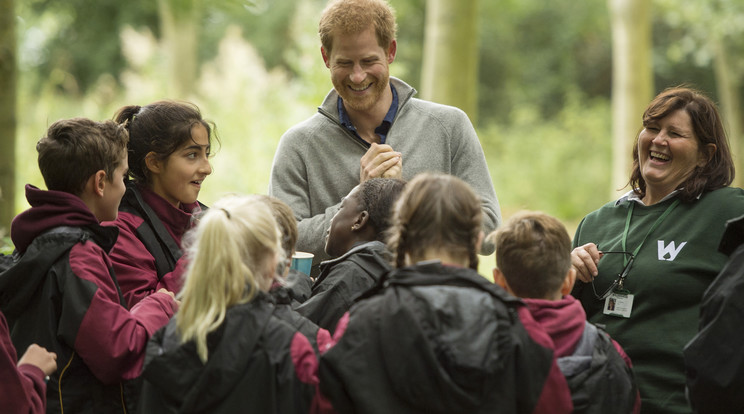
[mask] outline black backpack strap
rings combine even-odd
[[[162,222],[154,211],[143,199],[139,191],[134,184],[129,184],[125,196],[128,205],[132,207],[139,216],[143,217],[144,223],[138,227],[137,232],[138,237],[155,259],[156,268],[159,279],[175,269],[176,263],[182,255],[182,251],[176,242],[166,229]],[[128,210],[124,207],[123,211]]]

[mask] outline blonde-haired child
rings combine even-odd
[[[143,374],[142,410],[146,413],[159,413],[186,409],[196,412],[227,412],[298,413],[307,412],[314,393],[316,361],[315,354],[307,338],[275,314],[276,309],[268,293],[276,274],[277,265],[285,259],[276,222],[268,205],[257,196],[231,196],[217,201],[200,219],[200,223],[188,236],[186,242],[189,262],[181,294],[182,306],[171,322],[153,338],[147,354]]]

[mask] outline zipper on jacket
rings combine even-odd
[[[64,374],[71,364],[74,358],[75,354],[74,350],[68,362],[60,373],[58,380],[58,389],[60,406],[60,410],[61,414],[64,414],[64,407],[62,397],[62,382]]]
[[[123,412],[125,414],[127,414],[127,410],[125,402],[123,385],[120,381],[119,385],[120,387],[120,393],[122,406]]]

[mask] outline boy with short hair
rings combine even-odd
[[[571,265],[571,240],[564,226],[555,218],[541,212],[520,212],[513,216],[491,236],[495,242],[497,267],[493,271],[494,281],[510,293],[523,299],[535,320],[548,332],[554,342],[558,364],[566,378],[571,390],[575,413],[598,413],[609,412],[622,413],[639,412],[640,400],[630,360],[620,346],[607,333],[586,321],[586,315],[580,303],[570,295],[576,276],[575,270]]]
[[[31,208],[15,217],[11,227],[11,237],[16,249],[13,266],[0,274],[0,307],[7,317],[15,349],[25,349],[34,342],[56,353],[60,369],[50,378],[47,389],[47,412],[103,413],[133,411],[137,391],[130,381],[140,375],[147,340],[158,329],[166,324],[177,308],[173,294],[164,290],[157,292],[128,310],[116,280],[108,254],[118,235],[118,228],[101,226],[99,222],[114,220],[125,189],[123,180],[128,168],[127,155],[128,134],[124,128],[111,121],[95,122],[83,117],[57,121],[48,128],[47,135],[37,143],[38,161],[48,192],[27,184],[26,196]]]

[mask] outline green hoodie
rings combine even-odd
[[[624,285],[634,296],[630,318],[604,315],[602,311],[604,302],[595,298],[591,284],[577,282],[573,295],[582,302],[590,322],[605,325],[608,332],[625,350],[632,360],[641,393],[643,413],[691,413],[685,397],[685,371],[682,350],[697,332],[700,304],[703,293],[726,263],[728,257],[717,250],[727,220],[744,214],[744,189],[728,187],[705,193],[699,199],[689,203],[679,203],[646,239],[636,257]],[[624,198],[611,202],[585,217],[577,229],[573,243],[574,247],[593,242],[603,251],[623,251],[621,241],[631,203],[635,203],[630,223],[625,250],[631,252],[637,248],[655,222],[674,201],[674,197],[649,207]],[[599,263],[599,274],[594,282],[595,291],[601,295],[623,269],[622,255],[614,254],[603,257]]]

